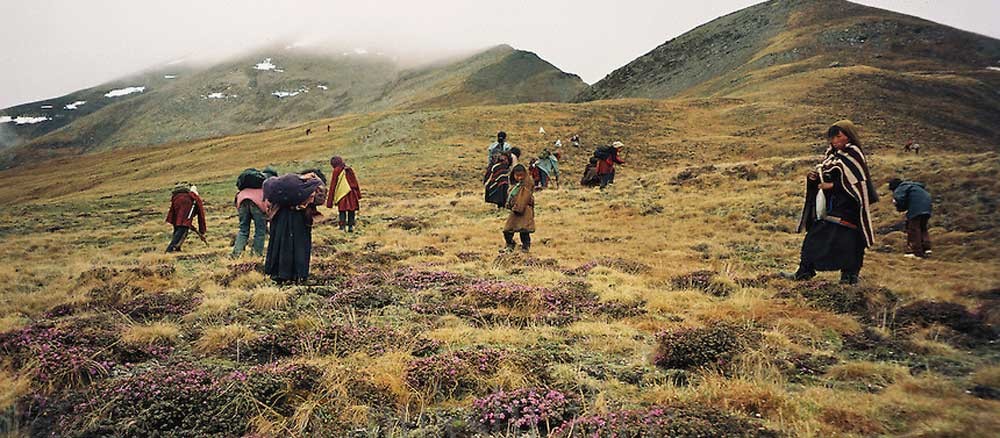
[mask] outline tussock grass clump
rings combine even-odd
[[[251,307],[259,311],[264,311],[281,309],[287,306],[289,301],[289,296],[288,292],[275,288],[258,288],[251,293],[248,300]]]
[[[848,362],[832,366],[827,372],[827,376],[833,380],[864,385],[867,389],[875,391],[880,390],[896,382],[909,377],[910,374],[907,368],[897,365],[884,363],[868,362],[859,361],[857,362]]]
[[[218,283],[223,286],[228,286],[237,278],[245,274],[252,272],[263,272],[263,263],[256,261],[249,261],[247,262],[242,262],[231,264],[229,267],[228,272],[217,278]]]
[[[123,330],[121,337],[122,342],[133,345],[147,345],[166,342],[172,344],[176,342],[180,335],[180,327],[176,324],[161,321],[143,325],[132,325]]]
[[[584,276],[597,267],[604,267],[613,269],[626,274],[637,275],[650,272],[652,268],[646,264],[636,261],[619,258],[613,258],[608,257],[592,260],[575,268],[564,271],[565,274],[571,276]]]
[[[716,410],[699,407],[660,407],[647,410],[626,410],[579,418],[557,428],[550,436],[559,438],[604,436],[638,437],[643,436],[697,437],[716,436],[739,437],[780,437],[778,433],[746,419],[729,415]]]
[[[901,307],[896,311],[895,324],[904,327],[909,326],[926,327],[933,324],[939,324],[947,327],[978,340],[987,340],[992,338],[995,334],[993,329],[983,322],[979,316],[968,311],[965,306],[957,303],[920,300]]]
[[[867,321],[883,324],[887,324],[893,310],[898,302],[898,297],[890,290],[883,287],[863,285],[846,285],[825,281],[808,281],[796,284],[792,287],[781,289],[775,297],[780,298],[799,298],[805,300],[814,307],[834,312],[855,315]]]
[[[693,289],[700,290],[711,295],[721,297],[725,297],[733,293],[737,289],[737,285],[727,278],[720,276],[717,272],[708,270],[701,270],[674,277],[671,280],[672,286],[679,289]]]
[[[682,328],[663,332],[657,335],[657,348],[653,361],[655,365],[670,369],[690,369],[712,364],[723,365],[736,355],[742,352],[760,338],[760,333],[753,329],[728,323],[716,323],[706,327],[694,328]]]
[[[195,343],[195,348],[200,352],[208,354],[221,352],[231,348],[236,349],[241,347],[245,348],[248,343],[256,339],[259,335],[246,325],[240,324],[231,324],[227,325],[212,327],[205,330],[201,337]]]

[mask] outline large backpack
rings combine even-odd
[[[268,177],[264,173],[254,168],[249,168],[240,173],[235,184],[240,191],[248,188],[262,188],[264,180]]]
[[[614,153],[614,148],[610,146],[602,146],[597,148],[594,152],[594,157],[596,157],[600,160],[604,160],[610,158]]]

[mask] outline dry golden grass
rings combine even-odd
[[[180,336],[181,332],[180,326],[174,323],[160,321],[148,324],[137,324],[131,325],[124,329],[121,336],[122,341],[128,344],[135,345],[147,345],[162,342],[166,342],[172,344],[176,342]]]
[[[272,287],[262,287],[252,290],[249,299],[250,306],[257,310],[274,310],[284,308],[288,303],[288,292]]]
[[[243,343],[255,339],[258,335],[250,328],[241,324],[231,324],[227,325],[212,327],[205,330],[201,337],[195,342],[194,346],[199,352],[206,353],[212,353],[220,351],[234,345],[238,347],[239,343]]]

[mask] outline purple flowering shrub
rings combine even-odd
[[[406,368],[405,375],[406,382],[413,388],[438,396],[446,397],[459,396],[479,389],[481,380],[492,377],[499,369],[503,362],[515,359],[511,352],[490,348],[484,348],[477,350],[463,350],[441,353],[423,358],[418,358],[410,361]]]
[[[728,323],[716,323],[706,327],[698,328],[683,328],[665,331],[657,335],[658,343],[653,364],[669,369],[689,369],[711,364],[722,365],[760,339],[760,333],[752,329],[738,326]]]
[[[473,401],[473,413],[479,423],[491,431],[506,431],[511,429],[526,430],[538,430],[542,435],[573,417],[578,410],[578,406],[574,398],[554,389],[524,388],[508,392],[500,391]]]
[[[468,285],[464,289],[465,295],[471,298],[477,306],[481,307],[490,306],[501,306],[513,307],[528,304],[539,289],[534,287],[513,283],[491,280],[477,280]]]
[[[229,346],[221,351],[222,355],[238,361],[248,361],[260,363],[272,362],[279,359],[308,353],[329,354],[344,356],[357,352],[366,352],[372,355],[380,355],[391,349],[407,346],[415,338],[403,334],[389,327],[354,324],[334,324],[314,330],[307,331],[288,328],[280,328],[276,331],[266,332],[247,342]]]
[[[395,271],[390,277],[389,282],[394,285],[401,287],[412,292],[436,288],[444,289],[459,286],[466,284],[469,280],[461,275],[445,271],[434,271],[418,270],[411,267],[407,267]]]
[[[773,431],[757,425],[749,420],[733,416],[714,410],[694,407],[672,408],[667,407],[644,410],[627,410],[579,418],[564,424],[553,431],[549,436],[562,438],[577,437],[622,437],[724,437],[776,437],[781,436]]]
[[[108,320],[95,318],[66,320],[56,323],[45,320],[25,327],[0,334],[0,352],[11,361],[11,365],[16,369],[27,368],[36,382],[56,387],[81,385],[105,376],[118,362],[115,346],[119,337],[117,329]]]
[[[724,297],[729,295],[735,291],[735,287],[729,283],[717,280],[718,273],[710,270],[701,270],[674,277],[671,280],[672,286],[679,289],[695,289],[715,296]]]

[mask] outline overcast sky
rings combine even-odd
[[[465,51],[507,42],[517,48],[533,51],[563,70],[579,74],[588,83],[596,82],[614,69],[704,22],[759,2],[755,0],[617,0],[420,0],[379,1],[297,0],[0,0],[0,108],[57,96],[176,59],[193,56],[220,57],[270,43],[304,40],[348,40],[353,44],[408,50],[431,48]],[[1000,0],[860,0],[861,3],[907,13],[994,37],[1000,37]]]

